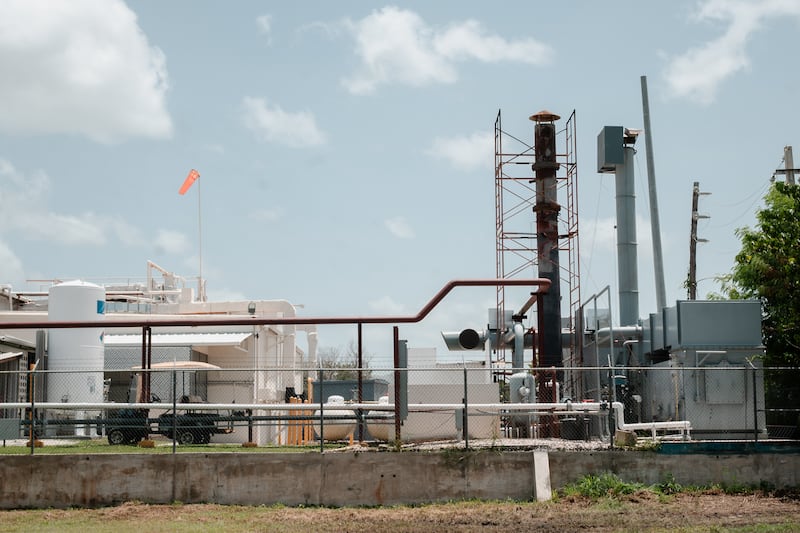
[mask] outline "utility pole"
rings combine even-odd
[[[698,242],[709,242],[705,239],[699,239],[697,235],[697,221],[702,218],[710,218],[706,215],[700,215],[698,211],[699,195],[711,193],[700,193],[699,182],[694,182],[693,187],[691,222],[690,243],[689,266],[689,271],[686,285],[688,290],[688,300],[696,300],[696,290],[697,286],[696,271],[696,248]]]
[[[784,169],[778,169],[774,172],[777,174],[785,174],[786,178],[785,183],[789,185],[795,185],[795,172],[800,172],[800,169],[794,168],[792,149],[792,146],[784,146]]]
[[[640,76],[641,84],[645,141],[650,209],[651,227],[651,234],[653,249],[657,305],[659,313],[666,305],[666,296],[662,248],[661,241],[660,220],[658,206],[653,149],[653,137],[650,119],[649,102],[646,76]]]

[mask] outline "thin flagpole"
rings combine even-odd
[[[197,186],[198,194],[198,243],[199,265],[199,288],[198,288],[200,300],[204,302],[206,300],[203,282],[202,265],[202,233],[201,200],[201,190],[202,184],[198,178],[198,188]]]
[[[200,185],[199,182],[197,186],[198,196],[198,249],[199,263],[198,286],[198,299],[203,302],[206,301],[203,283],[202,266],[202,239],[201,194]],[[184,195],[191,187],[195,182],[199,180],[200,175],[195,168],[191,170],[179,190],[179,195]]]

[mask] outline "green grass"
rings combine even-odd
[[[700,486],[682,485],[676,481],[672,475],[668,475],[661,482],[649,486],[639,483],[633,483],[625,482],[614,473],[603,473],[598,475],[587,475],[575,482],[567,485],[557,492],[557,497],[582,497],[597,500],[603,498],[618,499],[622,496],[642,491],[650,492],[659,496],[662,501],[668,501],[670,496],[681,493],[718,493],[730,495],[759,495],[783,497],[793,499],[798,499],[798,491],[794,489],[785,489],[777,490],[772,484],[765,482],[755,485],[732,482]]]
[[[560,492],[560,496],[580,496],[593,499],[597,499],[603,497],[609,497],[614,498],[622,495],[631,494],[637,491],[646,489],[645,485],[637,483],[628,483],[621,480],[617,475],[610,473],[604,473],[599,475],[589,475],[585,476],[576,482],[565,486]]]

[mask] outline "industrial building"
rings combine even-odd
[[[69,402],[146,402],[151,400],[131,394],[141,382],[141,368],[151,368],[149,388],[151,396],[165,400],[172,398],[170,372],[158,372],[158,367],[180,368],[179,391],[181,396],[199,397],[210,403],[283,403],[287,387],[302,391],[304,387],[303,369],[316,366],[317,333],[314,325],[209,325],[160,327],[154,332],[147,328],[115,327],[114,322],[145,320],[166,320],[179,318],[226,317],[236,318],[295,317],[296,307],[284,300],[209,302],[202,298],[202,289],[195,291],[179,276],[148,261],[145,282],[122,285],[102,285],[81,281],[54,282],[47,292],[10,293],[0,314],[0,323],[103,320],[105,328],[49,329],[4,329],[0,338],[1,364],[7,370],[24,371],[37,360],[41,361],[38,370],[49,370],[46,386],[37,392],[38,400]],[[29,397],[25,379],[9,380],[0,391],[3,402],[27,401]],[[271,428],[262,427],[255,434],[256,442],[266,443],[278,439]],[[217,441],[245,442],[249,435],[237,432],[216,437]],[[187,362],[204,363],[207,369],[183,366]]]

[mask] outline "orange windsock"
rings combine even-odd
[[[179,190],[179,195],[184,195],[193,184],[200,176],[199,172],[193,168],[189,173]]]

